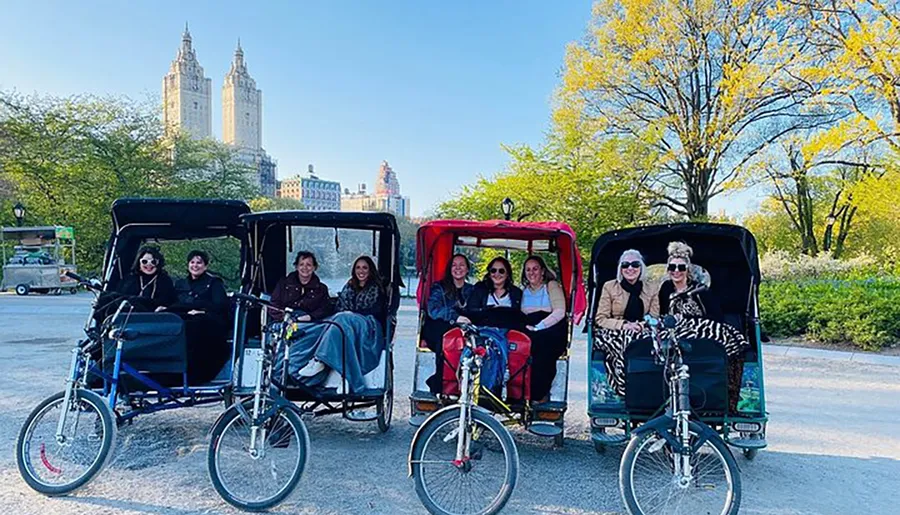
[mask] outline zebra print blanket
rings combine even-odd
[[[639,332],[601,328],[595,327],[593,342],[593,349],[605,352],[605,365],[610,385],[619,396],[625,396],[625,372],[624,353],[625,349],[630,342],[651,336],[650,330],[646,329]],[[730,325],[703,318],[685,318],[680,320],[674,329],[677,340],[690,339],[709,339],[720,342],[724,347],[728,358],[740,357],[750,344],[739,331]],[[661,338],[669,338],[668,329],[661,329]]]

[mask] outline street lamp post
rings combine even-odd
[[[16,219],[17,226],[22,227],[26,211],[25,207],[20,203],[22,202],[17,202],[13,208],[13,213]]]
[[[511,219],[511,215],[515,207],[514,202],[508,196],[501,202],[501,209],[506,221],[508,221]]]
[[[515,206],[514,201],[507,196],[501,203],[501,209],[503,214],[506,221],[509,221]],[[505,249],[505,258],[509,261],[509,249]]]

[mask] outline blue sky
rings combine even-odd
[[[6,3],[0,23],[0,89],[59,95],[86,93],[160,99],[161,81],[178,49],[185,21],[189,23],[197,55],[213,85],[213,133],[221,137],[221,86],[239,37],[249,70],[263,93],[263,144],[277,160],[279,178],[289,177],[314,164],[319,175],[354,189],[358,182],[373,183],[380,161],[386,158],[397,173],[404,194],[411,197],[413,215],[420,216],[479,176],[501,172],[507,160],[500,144],[539,144],[548,126],[552,93],[557,84],[566,44],[583,36],[590,18],[591,0],[542,1],[378,2],[318,2],[238,2],[117,2],[113,1]]]

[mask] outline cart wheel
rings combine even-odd
[[[753,448],[744,448],[746,449],[742,449],[742,453],[745,458],[749,461],[753,461],[756,457],[759,449]]]
[[[382,433],[387,432],[390,428],[392,418],[393,400],[393,361],[392,356],[387,360],[388,371],[384,393],[382,397],[378,402],[377,409],[377,424],[379,429]]]
[[[15,291],[17,295],[23,296],[28,295],[30,289],[27,285],[23,284],[20,284],[15,287]]]
[[[68,290],[70,294],[74,295],[78,293],[78,291],[76,287],[72,287],[74,288],[69,288],[69,290]]]

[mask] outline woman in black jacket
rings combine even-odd
[[[210,259],[207,253],[199,250],[192,250],[187,257],[188,277],[178,280],[175,286],[177,301],[168,309],[181,315],[185,322],[188,362],[188,384],[197,385],[209,382],[217,375],[231,355],[231,349],[227,342],[227,336],[230,330],[229,317],[230,305],[222,279],[208,272]]]
[[[504,257],[496,257],[489,264],[484,278],[475,285],[468,301],[464,315],[468,319],[476,324],[509,329],[524,329],[525,323],[524,316],[521,311],[523,291],[513,284],[511,264]]]

